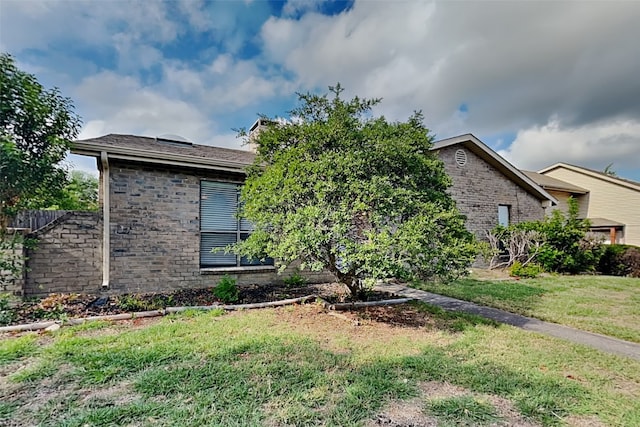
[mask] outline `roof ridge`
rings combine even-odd
[[[98,137],[82,139],[73,142],[85,142],[98,141],[96,142],[104,141],[105,138],[111,137],[134,138],[141,139],[145,139],[151,141],[158,141],[158,137],[153,137],[142,135],[128,134],[114,133],[110,133]],[[253,153],[249,150],[246,150],[235,148],[222,147],[214,145],[208,144],[197,143],[193,142],[194,143],[189,143],[193,146],[212,148],[231,152],[248,153]]]

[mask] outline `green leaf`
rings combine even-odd
[[[255,225],[255,233],[232,249],[236,252],[257,259],[266,254],[277,259],[284,266],[298,259],[310,270],[329,270],[357,296],[364,296],[366,284],[393,277],[406,279],[456,276],[464,272],[476,256],[478,249],[473,236],[464,228],[464,220],[447,191],[451,183],[442,163],[431,150],[432,139],[420,113],[415,113],[405,122],[389,122],[383,117],[373,117],[371,108],[380,101],[357,98],[347,100],[341,99],[342,86],[331,88],[333,95],[298,94],[300,105],[291,111],[292,120],[263,120],[266,124],[252,140],[257,147],[257,156],[242,190],[243,215]]]

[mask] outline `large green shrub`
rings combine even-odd
[[[11,55],[2,52],[0,56],[0,228],[4,230],[18,211],[49,206],[54,198],[59,196],[62,189],[68,180],[65,166],[62,162],[69,150],[71,143],[77,136],[81,123],[79,116],[75,113],[72,101],[68,98],[63,97],[57,88],[46,89],[37,81],[36,77],[19,69]]]
[[[423,123],[423,116],[417,112],[404,122],[392,122],[372,114],[372,108],[380,101],[357,98],[345,100],[340,97],[342,89],[339,85],[331,88],[333,97],[299,94],[301,105],[291,112],[292,121],[270,120],[251,142],[257,146],[257,156],[242,190],[242,215],[251,221],[255,228],[252,234],[232,249],[237,253],[259,260],[265,254],[277,259],[281,268],[297,260],[301,261],[301,268],[313,271],[329,270],[356,298],[366,298],[368,287],[378,280],[394,277],[406,280],[455,277],[466,272],[478,253],[474,236],[464,227],[464,220],[448,190],[451,184],[443,163],[432,151],[432,137]]]
[[[600,259],[598,264],[597,271],[605,275],[622,276],[640,277],[640,247],[629,245],[619,245],[615,244],[606,246]]]
[[[544,237],[544,242],[537,256],[537,260],[545,270],[572,274],[590,271],[594,271],[602,252],[600,243],[586,237],[590,224],[588,220],[580,219],[578,215],[579,210],[577,201],[569,197],[568,204],[569,208],[566,214],[556,209],[551,216],[543,221],[532,223]]]

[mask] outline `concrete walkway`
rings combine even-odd
[[[474,303],[444,296],[396,284],[384,284],[376,286],[376,290],[387,292],[404,297],[416,299],[442,308],[449,311],[456,311],[474,314],[506,324],[570,341],[576,343],[588,346],[607,352],[640,360],[640,344],[625,341],[603,335],[587,332],[553,323],[547,322],[497,309],[478,305]]]

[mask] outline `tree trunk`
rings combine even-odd
[[[366,299],[367,295],[366,289],[364,287],[362,280],[357,277],[354,271],[350,270],[349,272],[345,273],[339,270],[335,264],[335,258],[331,259],[330,257],[330,264],[327,268],[338,280],[338,281],[346,286],[349,291],[351,296],[353,299],[361,301]]]
[[[342,283],[344,283],[349,290],[352,298],[359,301],[364,301],[367,297],[367,293],[362,281],[362,280],[357,277],[353,274],[347,273],[346,274],[340,273],[342,274],[338,277]]]

